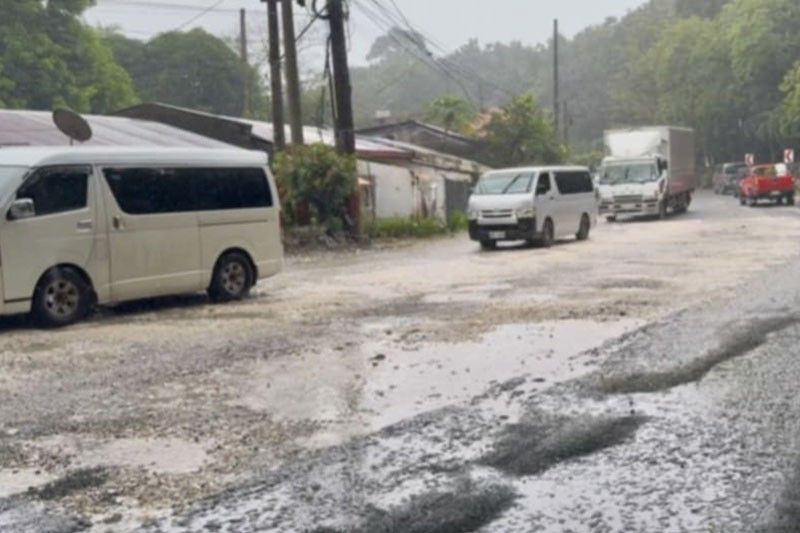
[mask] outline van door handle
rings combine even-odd
[[[124,225],[121,218],[118,216],[114,216],[112,220],[112,224],[114,229],[117,230],[122,230],[124,229]]]
[[[81,220],[77,222],[77,229],[83,231],[91,230],[93,226],[93,220],[89,219],[84,219],[86,220]]]

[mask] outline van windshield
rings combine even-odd
[[[491,195],[522,194],[532,192],[533,179],[534,175],[530,173],[510,172],[508,173],[498,173],[486,175],[481,178],[475,190],[475,195]]]
[[[20,185],[25,174],[30,170],[28,167],[10,166],[4,166],[0,165],[0,200],[4,200],[11,193]]]

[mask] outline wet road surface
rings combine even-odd
[[[564,242],[549,250],[513,247],[486,254],[462,237],[351,254],[322,254],[290,260],[285,274],[260,285],[255,299],[217,308],[196,297],[133,304],[103,312],[89,323],[58,332],[34,331],[17,319],[6,321],[0,344],[0,530],[83,531],[742,531],[791,531],[794,487],[799,460],[796,344],[800,333],[800,210],[792,208],[740,208],[734,199],[701,195],[689,215],[668,220],[600,224],[589,243]]]

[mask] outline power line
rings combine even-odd
[[[172,30],[173,31],[179,31],[183,29],[201,18],[223,3],[226,0],[218,0],[201,12],[194,16],[189,19]]]

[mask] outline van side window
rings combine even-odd
[[[545,195],[551,191],[551,186],[549,174],[540,174],[537,184],[537,188],[536,193],[537,196],[541,195]]]
[[[590,175],[585,172],[558,172],[555,177],[556,183],[560,194],[564,195],[590,193],[594,191],[594,186]]]
[[[272,195],[264,170],[259,168],[125,168],[121,169],[103,169],[106,179],[121,209],[127,214],[149,214],[268,207],[273,207]]]
[[[91,170],[87,167],[53,167],[41,169],[22,185],[17,194],[17,199],[33,199],[36,216],[42,216],[78,210],[86,208],[88,204],[88,181]]]

